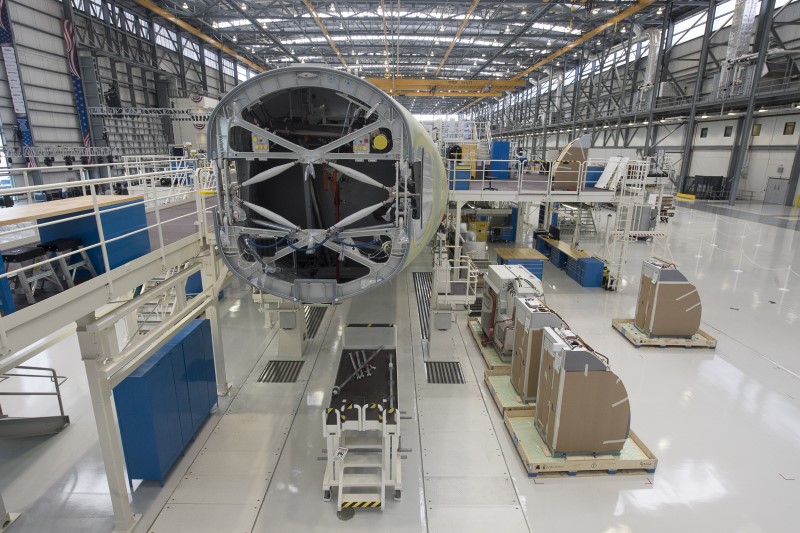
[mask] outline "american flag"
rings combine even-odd
[[[76,103],[77,113],[81,130],[83,145],[87,148],[91,148],[91,138],[84,94],[79,67],[77,48],[74,29],[72,21],[64,19],[62,22],[62,27],[66,48],[66,56],[70,71],[74,98]],[[88,163],[92,163],[92,159],[89,155]]]
[[[3,51],[3,58],[16,117],[21,146],[25,154],[25,148],[33,148],[33,140],[28,120],[16,58],[14,42],[8,10],[8,6],[5,0],[0,0],[0,47]],[[28,155],[27,160],[27,167],[33,167],[37,166],[35,157]]]

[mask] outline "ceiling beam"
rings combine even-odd
[[[622,21],[630,17],[654,3],[656,0],[640,0],[639,2],[614,16],[581,36],[538,62],[515,75],[512,79],[517,80],[525,77],[532,72],[548,64],[577,47],[593,38]],[[456,113],[462,112],[480,102],[485,98],[480,98],[459,109]]]
[[[468,23],[470,18],[480,1],[481,0],[473,0],[473,1],[457,30],[445,53],[434,74],[434,76],[438,76],[443,67],[456,44],[462,32]]]
[[[347,69],[348,66],[343,56],[338,47],[331,37],[325,25],[321,19],[316,9],[310,1],[311,0],[303,0],[303,2],[314,19],[317,25],[325,37],[331,47],[336,54],[342,65]]]
[[[222,51],[259,72],[263,72],[268,69],[263,66],[258,64],[225,45],[219,41],[198,30],[149,0],[133,0],[139,5],[149,10],[212,46]]]
[[[442,91],[450,91],[454,94],[458,91],[471,92],[494,92],[511,91],[526,85],[526,80],[464,80],[442,79],[412,78],[401,78],[367,77],[366,80],[381,89],[387,92],[421,91],[428,92],[432,91],[441,94]]]

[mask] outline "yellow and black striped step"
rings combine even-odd
[[[342,508],[375,508],[380,507],[381,503],[380,501],[365,501],[363,502],[342,502]]]

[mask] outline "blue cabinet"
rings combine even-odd
[[[114,389],[114,396],[129,479],[158,480],[162,485],[167,474],[176,460],[191,441],[217,402],[215,374],[209,320],[194,320],[181,331]]]
[[[456,165],[450,168],[449,173],[449,190],[469,190],[470,186],[471,171],[471,167],[467,165]]]
[[[565,269],[568,276],[584,287],[601,287],[604,264],[601,260],[592,257],[575,259],[570,256],[567,260]]]
[[[510,143],[507,141],[503,141],[493,140],[491,143],[491,152],[490,157],[491,161],[490,166],[490,177],[494,179],[508,179],[510,176],[509,166],[510,168]]]

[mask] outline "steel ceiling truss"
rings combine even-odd
[[[420,78],[433,76],[438,70],[440,78],[459,79],[510,79],[637,2],[633,1],[583,1],[570,4],[541,0],[518,2],[461,0],[438,2],[416,0],[393,2],[347,0],[328,2],[313,0],[180,0],[169,0],[158,4],[162,9],[265,68],[272,68],[300,61],[348,68],[365,77],[386,76]],[[397,98],[415,112],[453,112],[474,99],[452,94],[444,101],[421,98],[418,93]],[[658,9],[667,3],[661,0],[637,13],[636,22],[642,27],[661,25]],[[675,0],[676,12],[686,13],[708,3],[698,0]],[[137,0],[116,0],[132,12],[144,13]],[[595,39],[580,46],[590,55],[602,49]],[[622,42],[629,36],[613,30],[612,42]],[[567,57],[564,63],[574,63],[576,59]]]

